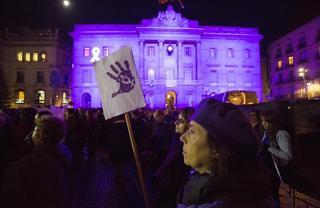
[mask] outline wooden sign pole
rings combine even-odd
[[[131,123],[130,118],[128,113],[125,113],[125,118],[129,134],[130,139],[133,152],[137,169],[138,174],[141,188],[143,193],[144,200],[146,205],[146,208],[151,208],[148,197],[146,189],[144,182],[144,179],[142,170],[140,162],[139,157],[136,146],[136,144],[133,133]]]

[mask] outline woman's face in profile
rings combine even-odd
[[[184,163],[189,166],[195,169],[200,173],[203,173],[211,169],[212,163],[212,151],[209,142],[207,138],[208,134],[206,130],[199,124],[191,120],[189,130],[180,137],[180,139],[183,143],[183,149]]]
[[[181,135],[185,133],[188,129],[189,128],[189,124],[187,120],[185,119],[184,118],[181,114],[181,112],[178,116],[178,120],[175,123],[175,131],[176,133]]]
[[[261,118],[261,122],[265,130],[268,130],[270,127],[270,123],[263,118],[262,116]]]

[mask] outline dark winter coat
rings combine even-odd
[[[1,198],[0,206],[6,208],[65,208],[70,207],[68,184],[68,169],[69,163],[64,153],[65,151],[59,145],[55,146],[51,145],[40,145],[29,155],[24,157],[17,161],[9,171],[3,182],[1,193]]]
[[[268,177],[259,173],[258,169],[245,169],[243,170],[233,171],[225,176],[218,176],[213,173],[209,174],[200,174],[194,171],[189,175],[189,179],[183,186],[178,195],[178,208],[258,208],[271,208],[275,207],[275,202],[270,194],[270,188],[268,185]]]

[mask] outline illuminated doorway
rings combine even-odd
[[[88,93],[84,93],[82,96],[82,107],[85,108],[91,108],[91,95]]]
[[[166,109],[174,109],[176,106],[176,98],[177,100],[176,92],[172,91],[169,91],[166,93],[165,102],[166,100],[165,105]]]

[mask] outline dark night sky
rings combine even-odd
[[[63,8],[62,4],[62,0],[2,0],[0,11],[0,27],[24,26],[39,27],[59,27],[66,31],[72,31],[73,24],[86,23],[139,23],[141,19],[151,18],[157,15],[158,7],[158,0],[71,0],[72,4],[71,8]],[[183,0],[186,9],[182,10],[184,17],[191,19],[199,20],[201,25],[241,26],[248,27],[258,27],[260,31],[265,37],[262,42],[263,50],[272,41],[291,31],[297,27],[320,15],[320,0],[268,0],[270,1],[253,0]]]

